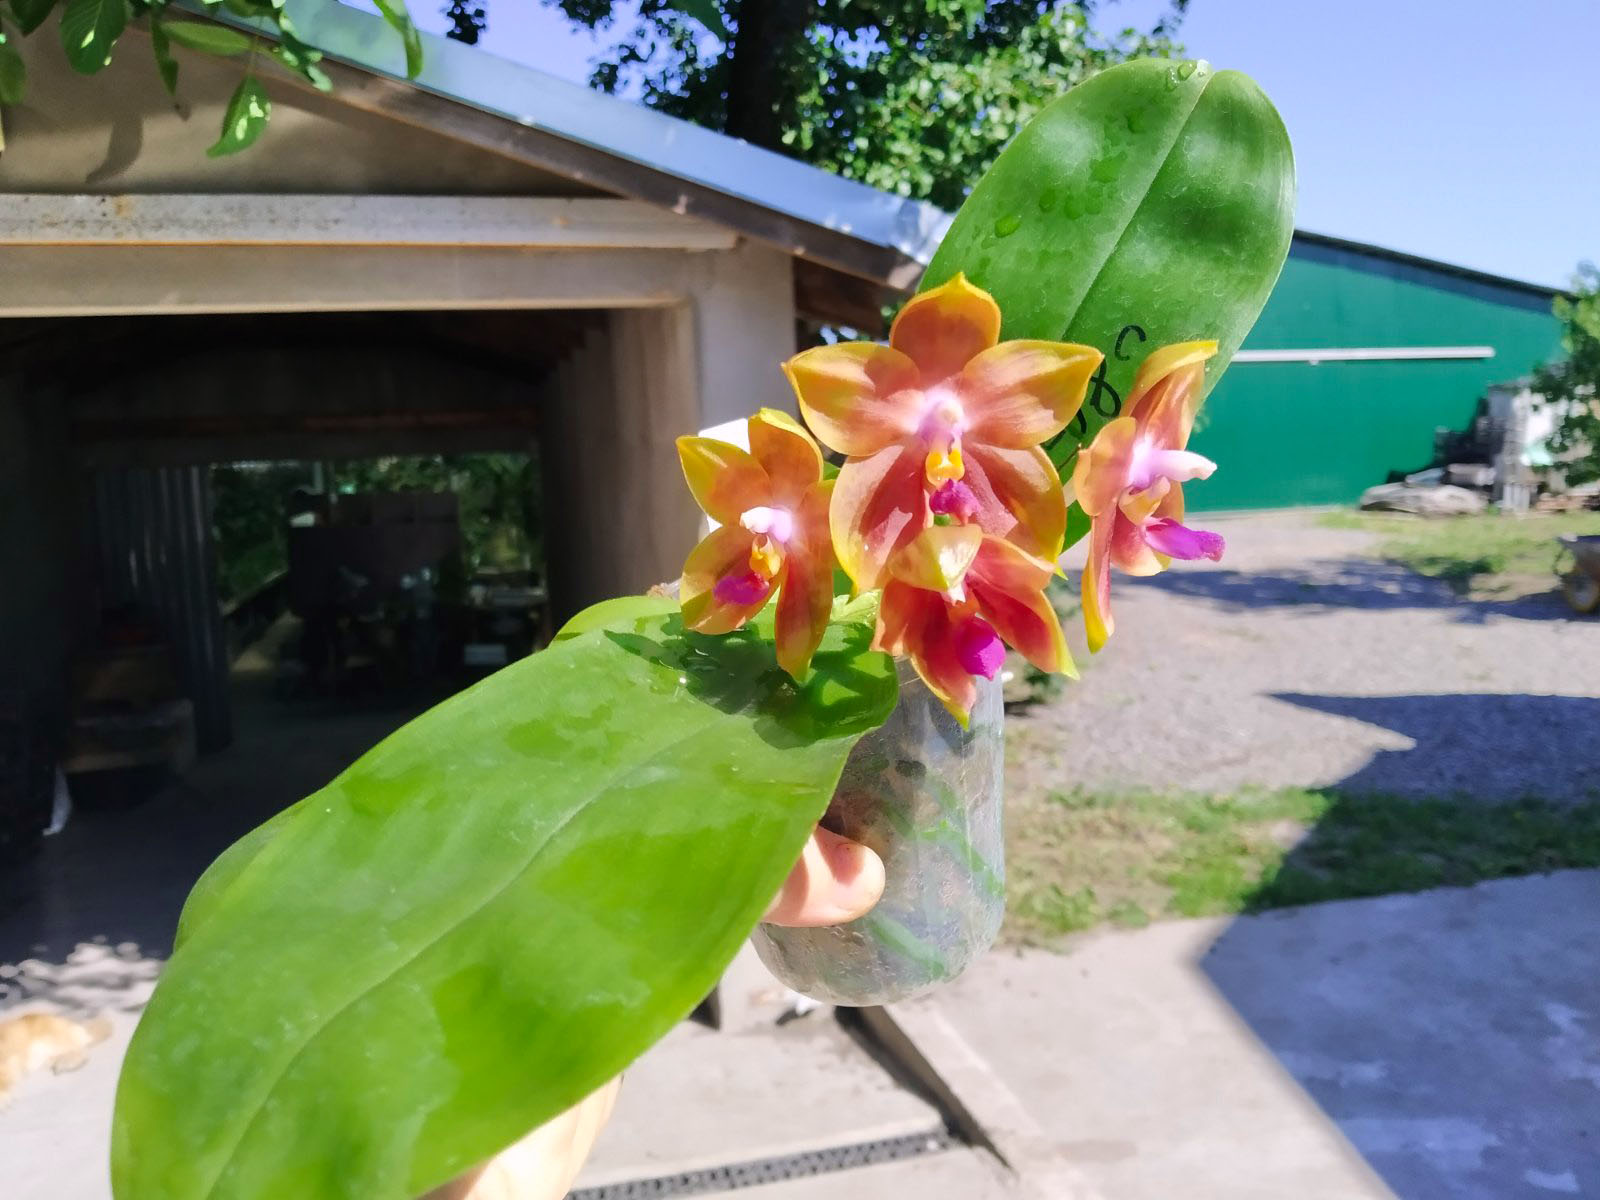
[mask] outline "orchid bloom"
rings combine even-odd
[[[921,678],[964,727],[977,696],[975,676],[993,679],[1002,664],[1007,642],[1041,670],[1076,674],[1058,617],[1043,592],[1054,573],[1053,564],[1033,558],[1012,544],[973,525],[936,525],[926,528],[893,555],[889,564],[889,579],[882,594],[874,648],[909,658]]]
[[[1067,513],[1058,476],[1040,445],[1063,429],[1077,412],[1102,354],[1087,346],[1031,340],[998,342],[1002,316],[992,297],[960,276],[909,301],[892,325],[889,345],[861,342],[818,347],[798,354],[784,365],[807,423],[825,445],[850,456],[838,475],[830,529],[838,559],[858,591],[881,587],[890,579],[889,562],[941,514],[972,524],[1036,557],[1053,563],[1061,551]]]
[[[1088,557],[1082,580],[1082,600],[1090,650],[1099,651],[1114,630],[1109,593],[1110,565],[1136,577],[1157,574],[1175,558],[1220,560],[1225,544],[1221,535],[1185,527],[1182,483],[1211,476],[1217,464],[1186,448],[1202,396],[1205,363],[1218,350],[1215,341],[1198,341],[1164,347],[1151,353],[1137,371],[1123,415],[1107,423],[1079,457],[1070,487],[1092,522]]]
[[[823,461],[818,445],[792,417],[766,408],[747,421],[750,450],[705,437],[682,437],[676,442],[686,480],[701,509],[719,525],[688,556],[680,583],[680,598],[685,628],[712,635],[737,630],[762,610],[776,590],[775,637],[778,664],[795,679],[804,675],[827,627],[833,598],[833,559],[828,528],[828,509],[834,482],[823,480]]]

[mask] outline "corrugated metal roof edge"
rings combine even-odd
[[[462,104],[493,117],[517,123],[710,190],[784,214],[800,222],[892,252],[917,265],[930,261],[953,217],[931,204],[891,194],[787,157],[439,36],[424,34],[424,66],[417,80],[404,79],[402,51],[392,30],[379,17],[331,0],[291,0],[290,11],[302,37],[333,59]],[[1296,240],[1553,300],[1563,290],[1326,234],[1296,229]],[[223,13],[205,10],[194,0],[184,0],[186,6],[233,24],[245,24]],[[904,271],[896,271],[882,282],[904,286]]]
[[[1372,244],[1296,228],[1294,235],[1296,241],[1398,263],[1425,271],[1431,271],[1485,285],[1505,288],[1549,300],[1564,294],[1564,289],[1547,286],[1428,258]]]

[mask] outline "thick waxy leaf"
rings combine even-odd
[[[1294,170],[1290,143],[1275,109],[1251,79],[1234,71],[1214,72],[1205,63],[1140,60],[1110,68],[1049,105],[1022,130],[973,189],[925,275],[923,289],[941,284],[960,271],[996,296],[1003,314],[1002,337],[1052,339],[1093,345],[1107,355],[1078,417],[1048,449],[1059,468],[1069,461],[1079,445],[1119,412],[1138,363],[1153,348],[1187,340],[1216,339],[1221,349],[1207,367],[1207,389],[1214,385],[1261,310],[1281,269],[1293,230]],[[1068,534],[1087,529],[1077,518]]]
[[[373,0],[384,19],[401,37],[405,53],[407,78],[414,78],[420,73],[423,63],[423,53],[420,35],[410,16],[405,0]]]
[[[123,1070],[113,1130],[113,1179],[117,1200],[329,1200],[408,1200],[499,1150],[621,1070],[705,995],[778,888],[823,810],[856,738],[886,718],[897,696],[891,659],[869,651],[869,623],[833,626],[803,687],[778,670],[769,638],[750,631],[714,639],[683,633],[677,615],[650,615],[567,639],[458,695],[388,738],[328,786],[229,850],[198,885],[183,918],[181,941],[139,1026]]]
[[[221,157],[242,151],[255,143],[267,127],[271,112],[271,100],[264,88],[253,76],[247,76],[241,82],[231,98],[224,115],[222,128],[218,141],[206,151],[209,157]]]
[[[56,6],[58,0],[10,0],[10,9],[24,35],[32,33],[41,25]]]
[[[96,74],[109,63],[113,47],[126,26],[128,18],[127,0],[66,0],[60,23],[61,38],[66,57],[74,69],[85,74]]]
[[[172,21],[162,23],[162,28],[171,42],[188,49],[221,56],[237,56],[248,52],[251,47],[251,38],[236,30],[220,25],[194,21]]]

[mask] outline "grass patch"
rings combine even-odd
[[[1057,792],[1038,802],[1014,805],[1011,812],[1009,939],[1039,945],[1104,923],[1136,928],[1158,918],[1251,912],[1337,899],[1373,896],[1600,864],[1600,801],[1565,806],[1534,800],[1499,805],[1342,794],[1333,790],[1276,789],[1230,795]]]
[[[1553,539],[1564,534],[1600,534],[1600,513],[1537,514],[1522,516],[1495,514],[1426,519],[1391,514],[1336,512],[1323,515],[1319,521],[1324,527],[1361,530],[1382,536],[1376,552],[1425,576],[1442,579],[1458,592],[1503,590],[1534,579],[1553,588],[1559,550]]]

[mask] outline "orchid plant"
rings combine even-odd
[[[902,655],[949,712],[964,720],[1009,647],[1044,671],[1073,672],[1064,633],[1046,592],[1068,546],[1088,536],[1082,600],[1091,650],[1111,635],[1110,569],[1145,575],[1177,559],[1220,556],[1222,539],[1185,523],[1182,486],[1214,470],[1187,446],[1198,409],[1267,299],[1292,235],[1293,158],[1278,115],[1250,79],[1197,64],[1146,60],[1116,66],[1077,86],[1020,130],[962,207],[886,342],[816,346],[785,363],[800,418],[765,409],[747,422],[748,446],[689,436],[677,444],[688,485],[714,527],[687,556],[676,597],[623,596],[577,614],[547,648],[496,673],[393,733],[330,783],[230,846],[197,883],[180,918],[175,949],[124,1060],[113,1127],[112,1178],[116,1200],[410,1200],[486,1159],[614,1077],[703,999],[757,923],[828,806],[854,749],[897,711]],[[844,459],[834,478],[823,448]]]

